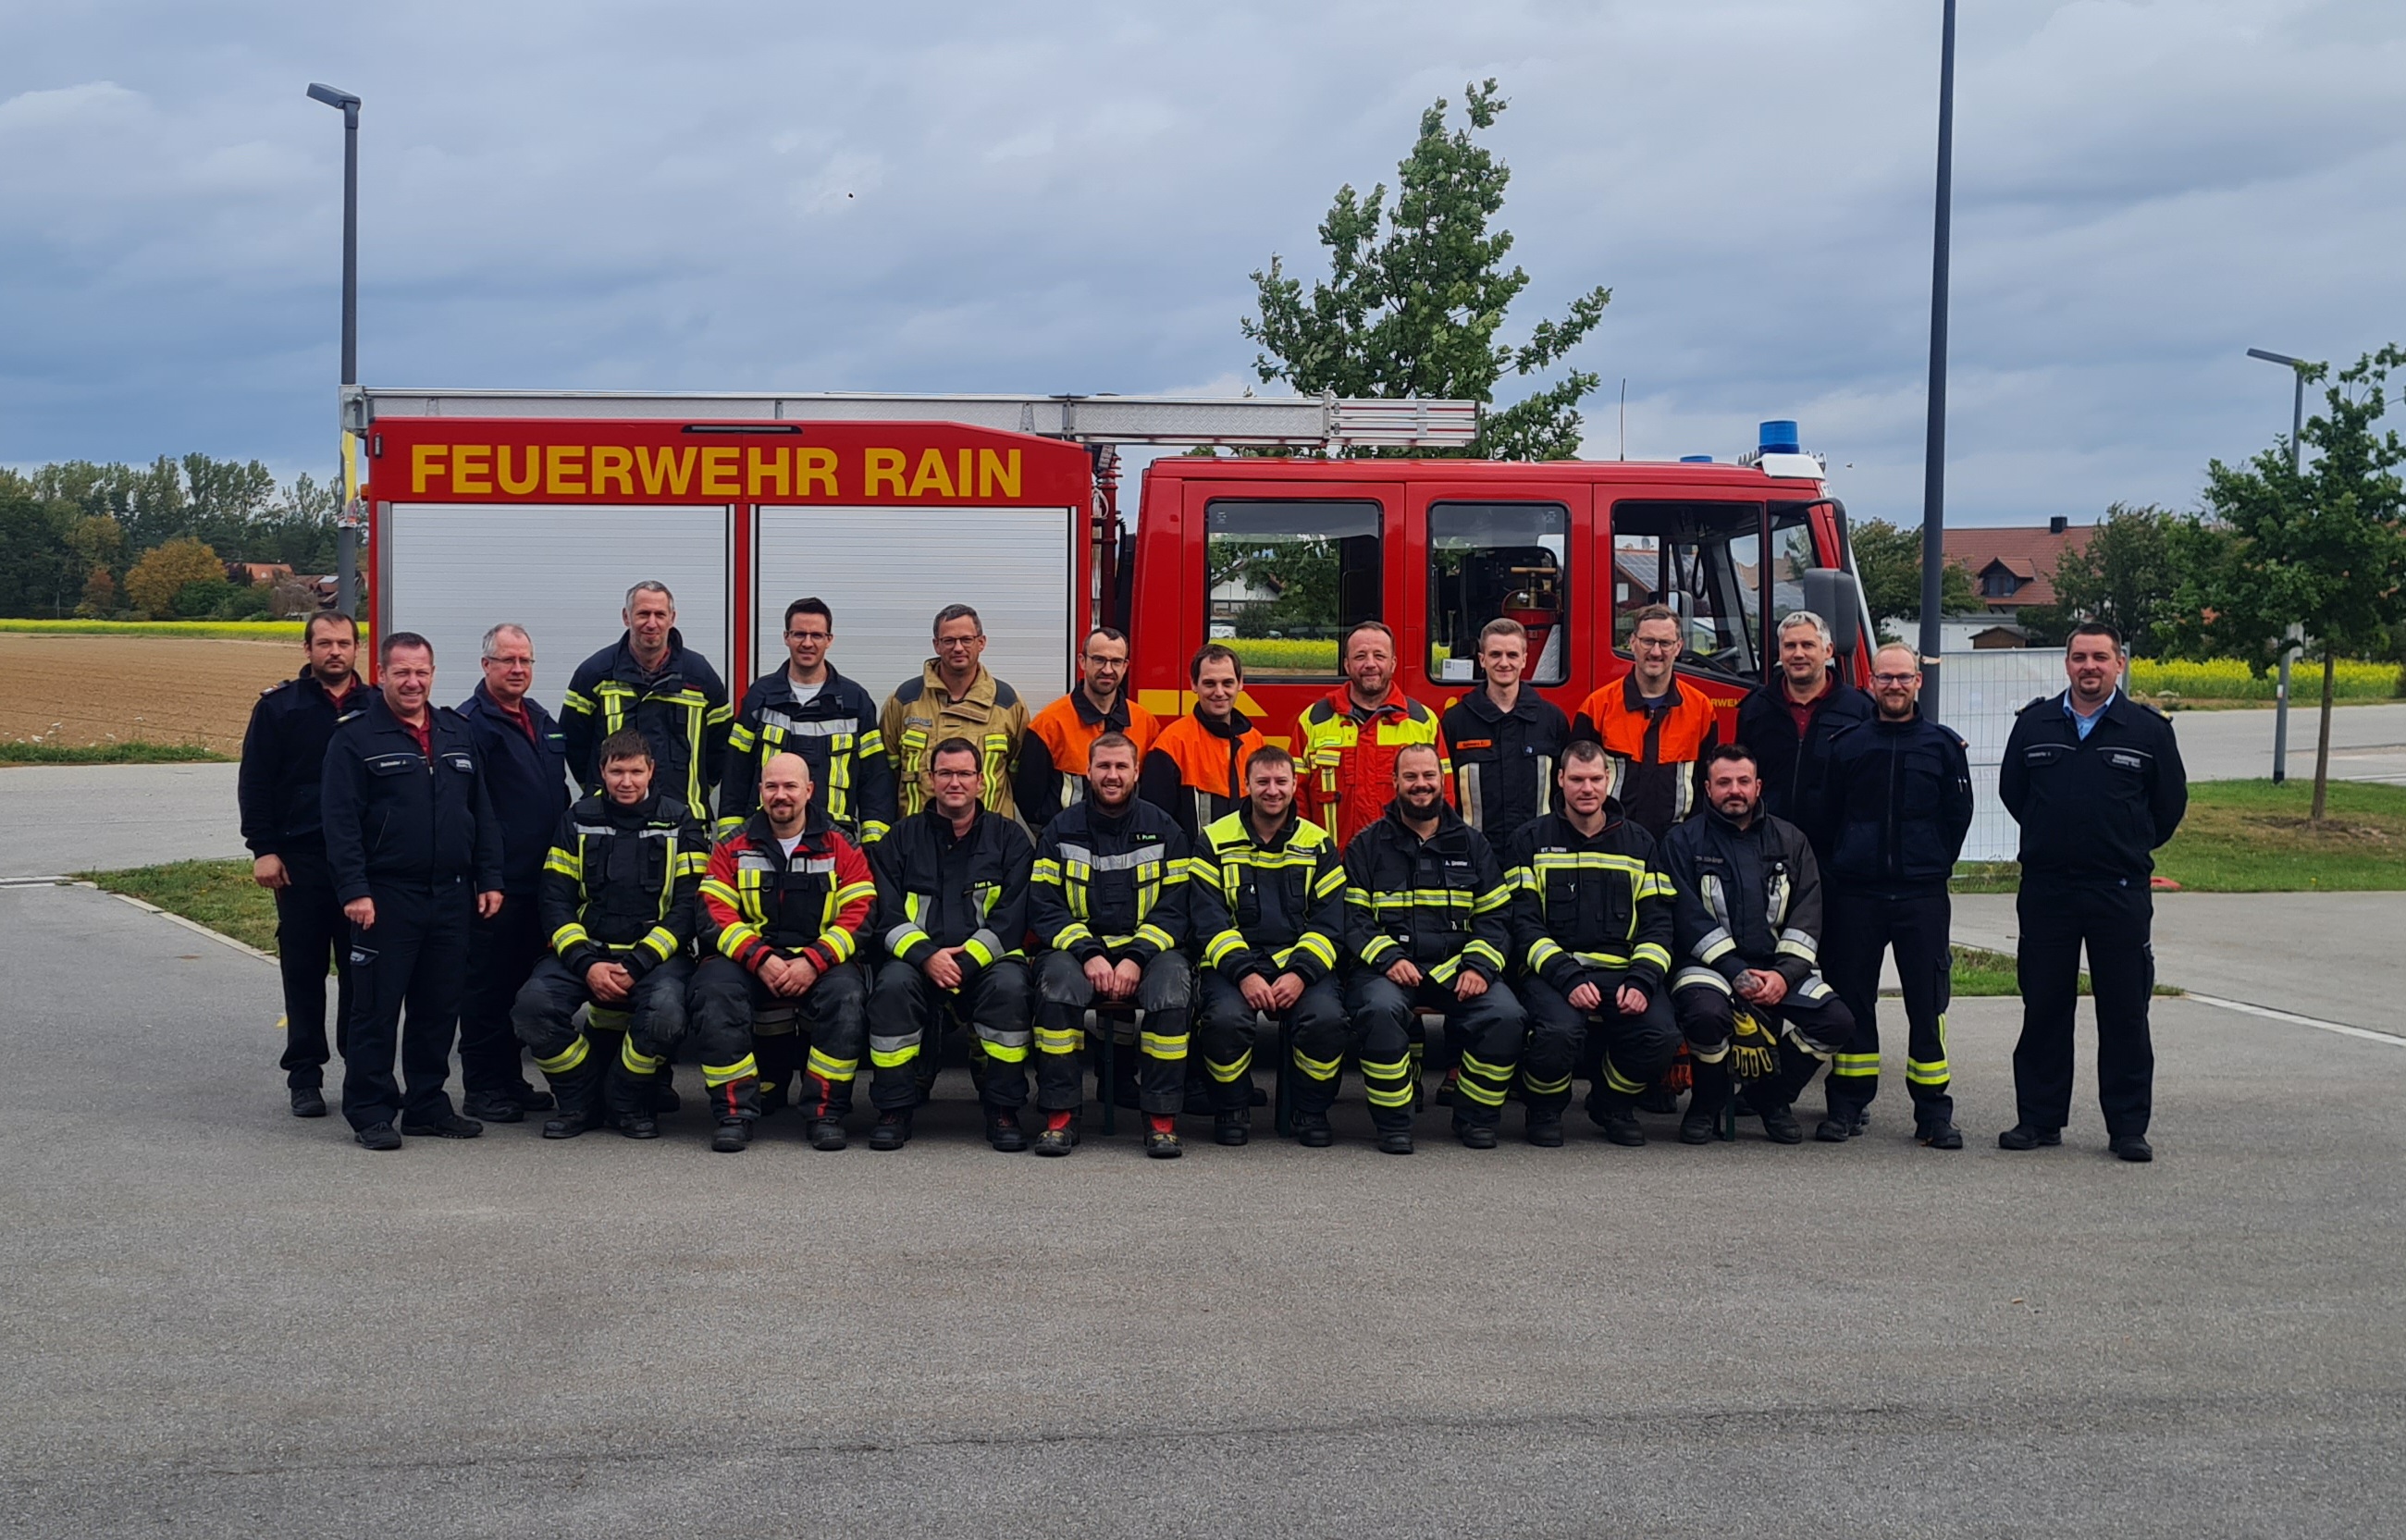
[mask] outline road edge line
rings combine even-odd
[[[274,955],[201,924],[126,894],[110,892],[109,897],[206,938],[255,959],[275,965],[278,961]],[[93,886],[98,891],[95,884],[76,883],[72,885]]]
[[[2326,1021],[2279,1010],[2186,990],[2186,998],[2227,1010],[2405,1048],[2406,1037]]]

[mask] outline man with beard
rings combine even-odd
[[[1816,972],[1822,916],[1821,883],[1811,847],[1797,827],[1762,812],[1756,762],[1743,744],[1715,747],[1704,760],[1707,808],[1674,829],[1663,844],[1663,867],[1675,889],[1675,956],[1685,964],[1672,978],[1674,1012],[1695,1062],[1693,1096],[1678,1130],[1683,1143],[1710,1141],[1734,1077],[1747,1083],[1742,1104],[1761,1117],[1772,1141],[1793,1145],[1804,1138],[1790,1106],[1822,1062],[1847,1048],[1854,1032],[1851,1013]]]
[[[1487,841],[1445,802],[1446,766],[1435,744],[1414,742],[1393,755],[1394,795],[1382,817],[1362,831],[1346,850],[1347,949],[1358,964],[1346,992],[1352,1037],[1382,1152],[1411,1154],[1416,1073],[1412,1056],[1416,1007],[1439,1010],[1460,1063],[1453,1114],[1453,1131],[1467,1149],[1494,1149],[1503,1103],[1518,1067],[1525,1022],[1519,1001],[1504,982],[1512,884]],[[1297,1041],[1298,1058],[1312,1053],[1296,1097],[1298,1111],[1324,1114],[1334,1096],[1339,1053]]]
[[[1380,622],[1367,620],[1352,627],[1344,639],[1341,657],[1347,683],[1304,709],[1297,720],[1305,815],[1327,830],[1346,848],[1356,834],[1379,821],[1394,789],[1396,760],[1408,746],[1429,746],[1438,756],[1441,786],[1451,777],[1437,714],[1394,687],[1396,658],[1394,631]]]
[[[1105,733],[1117,732],[1131,739],[1141,756],[1160,728],[1153,713],[1129,698],[1125,687],[1130,660],[1130,643],[1125,632],[1107,627],[1091,630],[1081,648],[1079,686],[1030,718],[1021,745],[1014,798],[1021,817],[1029,828],[1040,830],[1064,807],[1085,796],[1087,756],[1092,743]]]

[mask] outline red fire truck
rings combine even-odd
[[[1777,615],[1803,606],[1828,614],[1848,647],[1861,624],[1842,510],[1788,423],[1767,423],[1761,446],[1735,460],[1498,462],[1408,458],[1323,458],[1332,449],[1441,449],[1471,442],[1479,408],[1470,403],[1277,398],[1201,401],[1087,396],[657,395],[353,389],[343,409],[366,455],[367,580],[375,627],[426,633],[457,696],[485,628],[506,619],[535,637],[538,697],[555,702],[575,661],[614,639],[626,588],[657,578],[675,593],[683,639],[716,662],[734,689],[779,661],[785,603],[816,594],[835,612],[837,667],[880,695],[920,671],[936,609],[958,600],[979,609],[990,639],[985,663],[1040,707],[1073,685],[1075,647],[1090,624],[1118,624],[1132,635],[1137,697],[1164,716],[1187,708],[1185,661],[1206,640],[1222,639],[1249,661],[1245,710],[1282,738],[1304,705],[1337,683],[1337,639],[1358,619],[1383,619],[1398,636],[1401,687],[1435,707],[1474,686],[1475,639],[1488,619],[1509,615],[1531,629],[1536,687],[1567,710],[1628,669],[1625,614],[1658,599],[1679,610],[1690,632],[1682,673],[1727,707],[1762,676]],[[1116,495],[1124,451],[1174,447],[1145,467],[1132,532],[1124,530]]]

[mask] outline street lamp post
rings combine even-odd
[[[1919,709],[1932,721],[1941,721],[1941,631],[1940,614],[1944,560],[1944,478],[1951,205],[1951,177],[1956,3],[1946,0],[1943,25],[1936,176],[1923,517],[1920,646],[1923,680]]]
[[[2279,655],[2272,779],[2275,785],[2285,784],[2291,663],[2302,629],[2294,623],[2282,643]],[[2294,378],[2293,424],[2290,445],[2293,476],[2301,469],[2302,402],[2306,360],[2251,347],[2246,356],[2290,368]]]
[[[341,385],[347,387],[358,384],[356,342],[357,291],[358,128],[361,98],[322,84],[311,83],[305,92],[309,98],[343,111],[345,129],[345,169],[341,312]],[[342,438],[344,500],[337,525],[337,610],[347,616],[356,614],[358,501],[357,445],[347,424]]]

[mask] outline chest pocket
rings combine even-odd
[[[460,754],[443,756],[445,761],[453,771],[464,774],[474,774],[475,767],[474,760],[470,756]]]
[[[649,895],[662,885],[669,855],[667,839],[637,837],[620,834],[608,839],[603,865],[606,882],[612,889]]]
[[[389,777],[406,774],[423,769],[425,762],[423,757],[414,753],[396,753],[373,756],[364,761],[365,768],[373,775],[379,777]]]
[[[1913,753],[1905,756],[1901,770],[1900,810],[1906,818],[1917,820],[1933,819],[1939,814],[1946,784],[1945,767],[1934,753]]]
[[[2025,769],[2032,774],[2040,774],[2069,763],[2075,751],[2071,745],[2059,743],[2034,743],[2026,746],[2024,753]]]

